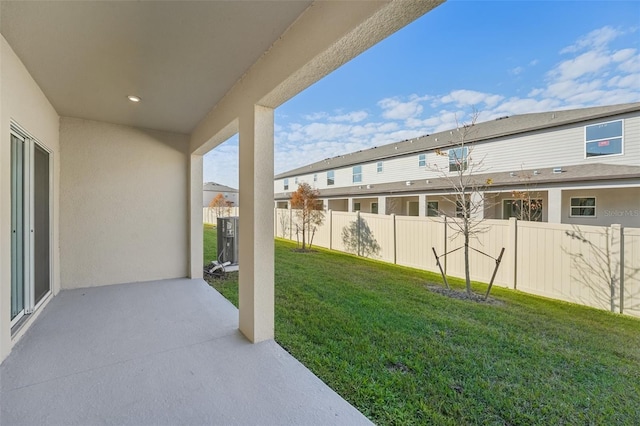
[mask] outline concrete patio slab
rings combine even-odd
[[[245,425],[281,425],[372,424],[366,418],[273,341],[251,344],[237,330],[238,310],[202,280],[179,279],[63,291],[52,300],[0,368],[0,425],[84,425],[107,424],[130,425],[200,425],[204,424]]]

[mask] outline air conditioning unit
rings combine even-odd
[[[238,254],[239,234],[239,217],[219,217],[217,220],[217,236],[218,262],[221,263],[231,262],[232,265],[238,264],[239,258]]]

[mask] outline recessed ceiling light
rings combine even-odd
[[[128,98],[128,100],[132,102],[137,103],[141,101],[141,98],[137,96],[131,95],[129,95]]]

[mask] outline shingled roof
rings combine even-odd
[[[475,124],[473,133],[466,142],[477,142],[544,129],[582,122],[631,112],[640,111],[640,102],[606,106],[525,114],[499,118],[489,121]],[[452,140],[451,129],[439,133],[423,136],[382,146],[329,158],[276,175],[274,179],[279,179],[366,163],[389,158],[413,154],[430,150],[449,147],[456,144],[458,140]]]

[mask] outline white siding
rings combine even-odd
[[[505,137],[479,143],[471,147],[470,157],[476,162],[483,160],[486,173],[516,171],[523,169],[545,168],[598,163],[630,165],[640,165],[640,115],[635,113],[613,117],[532,132],[525,135]],[[418,166],[418,153],[407,156],[384,159],[383,173],[377,173],[376,166],[377,160],[362,164],[363,177],[361,183],[352,183],[352,166],[335,170],[335,184],[332,188],[411,180],[430,179],[441,177],[441,173]],[[585,158],[584,129],[586,125],[610,121],[624,118],[624,155]],[[299,176],[300,182],[305,181],[319,189],[326,189],[326,171],[319,171],[317,185],[313,181],[313,173]],[[428,165],[448,169],[448,157],[436,155],[434,151],[428,151],[426,159]],[[283,192],[283,180],[279,179],[275,181],[275,192]],[[289,177],[289,191],[296,190],[293,186],[294,178]]]

